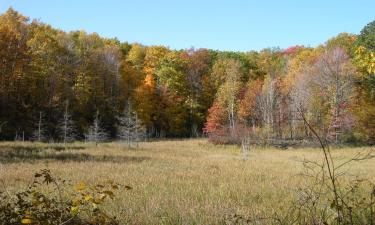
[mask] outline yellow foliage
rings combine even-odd
[[[85,189],[86,188],[86,184],[84,182],[80,182],[76,187],[77,192],[78,191],[81,191]]]
[[[72,206],[70,212],[72,215],[77,215],[79,210],[78,211],[78,206]]]
[[[94,198],[90,195],[85,195],[84,198],[86,201],[90,201]]]
[[[288,71],[282,85],[284,93],[288,93],[290,90],[295,84],[295,83],[299,76],[302,76],[305,71],[303,71],[307,68],[305,67],[313,64],[318,54],[318,52],[313,49],[303,49],[293,58],[289,61],[288,66]]]
[[[355,52],[355,60],[358,67],[363,71],[369,74],[374,74],[375,72],[375,53],[370,51],[364,47],[362,46],[361,46],[357,48]]]
[[[25,218],[21,220],[21,224],[32,224],[33,222],[33,220],[29,218]]]

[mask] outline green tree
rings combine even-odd
[[[357,48],[355,52],[354,62],[358,70],[358,73],[356,77],[356,89],[358,94],[357,101],[357,107],[355,107],[355,113],[359,122],[358,131],[359,136],[366,141],[370,143],[375,143],[375,71],[375,20],[364,27],[358,37],[356,44],[357,44]]]
[[[357,45],[362,46],[370,50],[371,51],[375,51],[375,21],[372,21],[363,28],[358,36],[357,43]]]

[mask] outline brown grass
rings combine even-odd
[[[121,190],[115,201],[105,207],[110,213],[119,217],[124,224],[220,224],[225,216],[236,213],[246,215],[262,215],[271,211],[285,211],[295,198],[295,189],[305,183],[305,178],[299,175],[303,170],[301,160],[306,159],[318,161],[322,161],[323,157],[319,149],[310,148],[282,150],[267,148],[252,147],[249,161],[242,161],[240,150],[237,146],[217,146],[207,143],[206,139],[194,140],[164,141],[141,143],[140,149],[127,149],[117,143],[102,144],[97,147],[89,144],[79,143],[70,144],[66,150],[59,145],[5,142],[0,144],[0,178],[4,181],[5,187],[10,192],[19,190],[27,185],[36,171],[45,168],[50,169],[55,175],[68,180],[72,183],[83,181],[90,183],[109,180],[114,180],[125,185],[129,185],[133,187],[131,191]],[[375,159],[367,161],[355,162],[347,168],[350,174],[354,174],[375,181]],[[339,160],[347,159],[360,151],[366,151],[370,148],[342,148],[333,150],[333,156]]]

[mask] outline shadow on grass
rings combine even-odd
[[[31,146],[23,145],[10,145],[5,144],[0,146],[0,150],[5,149],[22,149],[26,151],[32,151],[36,149],[44,150],[44,149],[48,150],[47,149],[59,151],[70,150],[82,150],[86,148],[83,146],[76,146],[66,145],[68,146],[60,145],[55,145],[51,144],[51,145],[40,146],[36,146],[30,145]]]
[[[95,155],[91,155],[86,153],[81,153],[61,152],[53,148],[40,148],[32,146],[0,146],[0,162],[5,164],[23,162],[28,162],[32,163],[34,162],[47,160],[48,161],[78,162],[88,162],[86,161],[98,162],[126,163],[133,162],[137,163],[150,159],[147,157],[123,156]]]

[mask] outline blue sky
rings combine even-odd
[[[322,43],[341,32],[358,33],[368,23],[375,19],[375,0],[269,0],[147,0],[59,0],[0,0],[0,12],[3,13],[10,6],[32,19],[36,18],[57,28],[67,31],[83,29],[88,32],[96,32],[105,37],[117,37],[120,41],[137,42],[147,45],[165,45],[175,49],[183,49],[193,47],[198,48],[202,47],[214,49],[241,51],[258,50],[268,47],[279,47],[284,48],[295,45],[315,46]]]

